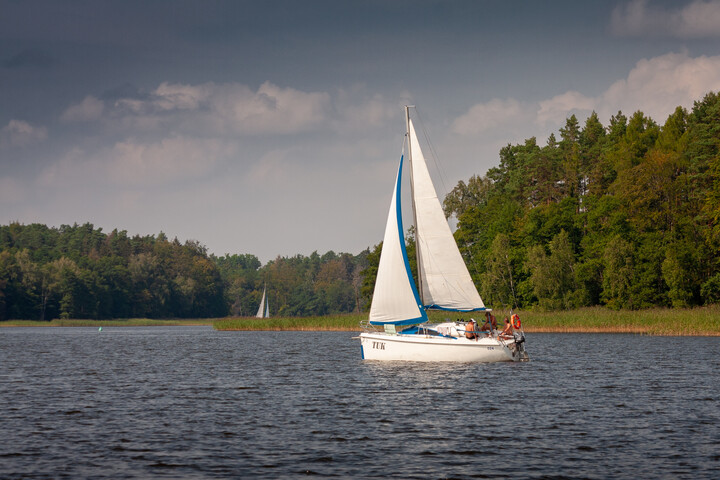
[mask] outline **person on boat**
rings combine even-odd
[[[480,331],[484,331],[491,332],[497,330],[497,324],[496,319],[490,312],[486,312],[486,319],[481,328]]]
[[[504,338],[512,338],[514,332],[513,327],[508,317],[505,317],[504,321],[505,325],[503,331],[498,335]]]
[[[478,337],[475,320],[472,317],[469,322],[466,324],[466,328],[465,335],[467,339],[477,339]]]

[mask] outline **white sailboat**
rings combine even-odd
[[[256,317],[259,318],[268,318],[270,317],[268,300],[266,294],[266,285],[264,288],[262,297]]]
[[[518,361],[529,359],[524,347],[525,337],[520,329],[508,337],[499,336],[496,331],[482,332],[474,339],[466,338],[466,322],[429,323],[426,309],[437,309],[456,312],[491,312],[485,306],[472,280],[449,227],[428,171],[409,112],[409,107],[405,107],[411,191],[415,228],[418,274],[418,287],[414,282],[407,255],[402,222],[401,191],[404,154],[401,158],[389,211],[368,324],[365,332],[360,334],[362,358],[369,360],[485,362]],[[385,331],[371,330],[370,326],[383,326]],[[397,326],[409,327],[398,332]]]

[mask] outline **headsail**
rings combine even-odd
[[[393,324],[397,325],[421,323],[427,320],[427,315],[422,306],[412,276],[405,247],[400,194],[402,176],[403,158],[401,158],[392,199],[388,216],[370,313],[369,318],[371,324]]]
[[[422,298],[425,307],[459,311],[485,310],[485,306],[473,282],[461,255],[446,219],[426,165],[412,122],[408,120],[410,143],[414,204],[416,221],[416,247],[418,251],[418,267],[421,277]]]

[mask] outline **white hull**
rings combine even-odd
[[[471,340],[461,337],[453,338],[414,334],[413,335],[378,333],[360,333],[362,358],[368,360],[403,361],[432,362],[501,362],[522,361],[521,356],[514,347],[514,341],[504,342],[488,337],[477,340]]]

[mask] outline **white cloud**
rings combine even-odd
[[[0,148],[17,147],[23,147],[35,143],[44,141],[47,137],[47,129],[44,127],[37,127],[33,126],[27,122],[13,119],[9,121],[8,125],[0,129]]]
[[[61,121],[68,122],[89,122],[101,118],[104,110],[104,103],[100,100],[90,95],[85,97],[81,103],[69,107],[60,117]]]
[[[556,125],[563,123],[566,118],[573,113],[588,116],[596,105],[596,100],[586,96],[576,91],[568,91],[550,99],[539,102],[539,109],[537,112],[537,122],[543,125],[547,124]]]
[[[341,90],[333,103],[338,116],[337,121],[333,122],[333,127],[337,130],[349,131],[364,130],[368,128],[378,128],[386,125],[388,121],[399,116],[402,111],[400,103],[390,101],[377,93],[366,99],[364,88],[357,86],[349,90]]]
[[[289,88],[280,88],[266,81],[250,99],[243,96],[234,97],[230,104],[216,104],[216,110],[226,113],[228,119],[233,121],[240,131],[259,134],[270,133],[290,134],[310,130],[322,125],[329,115],[330,97],[328,93],[309,93]],[[230,106],[229,110],[220,108]]]
[[[268,82],[263,83],[255,92],[245,85],[234,83],[220,84],[210,83],[190,85],[163,83],[146,98],[124,98],[116,102],[114,115],[121,117],[124,123],[160,127],[185,128],[191,131],[212,131],[216,133],[256,135],[269,134],[291,134],[313,130],[326,125],[331,109],[329,94],[321,92],[305,92],[290,88],[282,88]]]
[[[47,187],[66,187],[70,185],[81,185],[88,180],[108,186],[131,188],[177,184],[188,179],[197,180],[210,174],[218,164],[230,158],[237,151],[234,144],[215,139],[202,139],[177,136],[163,139],[156,142],[140,142],[130,138],[118,143],[107,149],[95,152],[89,152],[76,148],[71,150],[59,161],[44,169],[39,178],[40,185]]]
[[[634,0],[626,4],[616,7],[612,14],[611,21],[611,31],[615,34],[621,36],[642,36],[687,38],[720,37],[720,0],[696,0],[681,8],[671,9],[665,9],[660,6],[652,6],[648,0]]]
[[[670,53],[649,59],[640,60],[625,78],[615,81],[602,93],[595,97],[585,95],[578,91],[570,90],[551,98],[534,103],[521,103],[512,99],[497,99],[471,107],[467,113],[457,118],[452,125],[455,132],[469,137],[482,134],[484,143],[495,139],[490,129],[501,124],[503,128],[502,136],[507,142],[508,138],[515,137],[517,141],[534,136],[540,137],[560,128],[571,114],[575,114],[581,122],[593,111],[597,112],[601,120],[605,122],[620,110],[628,114],[639,110],[660,124],[679,106],[691,109],[694,102],[702,99],[710,91],[720,91],[720,56],[707,56],[691,57],[686,53]]]
[[[197,86],[177,84],[171,84],[164,82],[155,90],[152,102],[162,110],[197,110],[210,97],[215,86],[212,82]]]
[[[474,105],[463,115],[454,120],[451,126],[452,131],[461,135],[472,135],[498,127],[515,123],[526,120],[530,114],[528,106],[522,104],[516,100],[511,98],[509,99],[494,99],[488,102]]]
[[[105,164],[110,181],[115,184],[132,186],[166,184],[186,179],[197,179],[212,171],[220,160],[228,157],[234,150],[233,146],[214,139],[201,139],[178,137],[172,137],[149,143],[142,143],[129,140],[117,143],[107,154],[107,158],[95,160]]]
[[[639,61],[625,79],[619,80],[609,87],[599,100],[596,109],[602,116],[608,116],[620,110],[629,113],[639,110],[659,123],[663,123],[668,115],[672,113],[677,106],[691,108],[694,101],[701,100],[706,93],[720,90],[720,56],[702,56],[693,58],[685,54],[672,53],[646,60]]]

